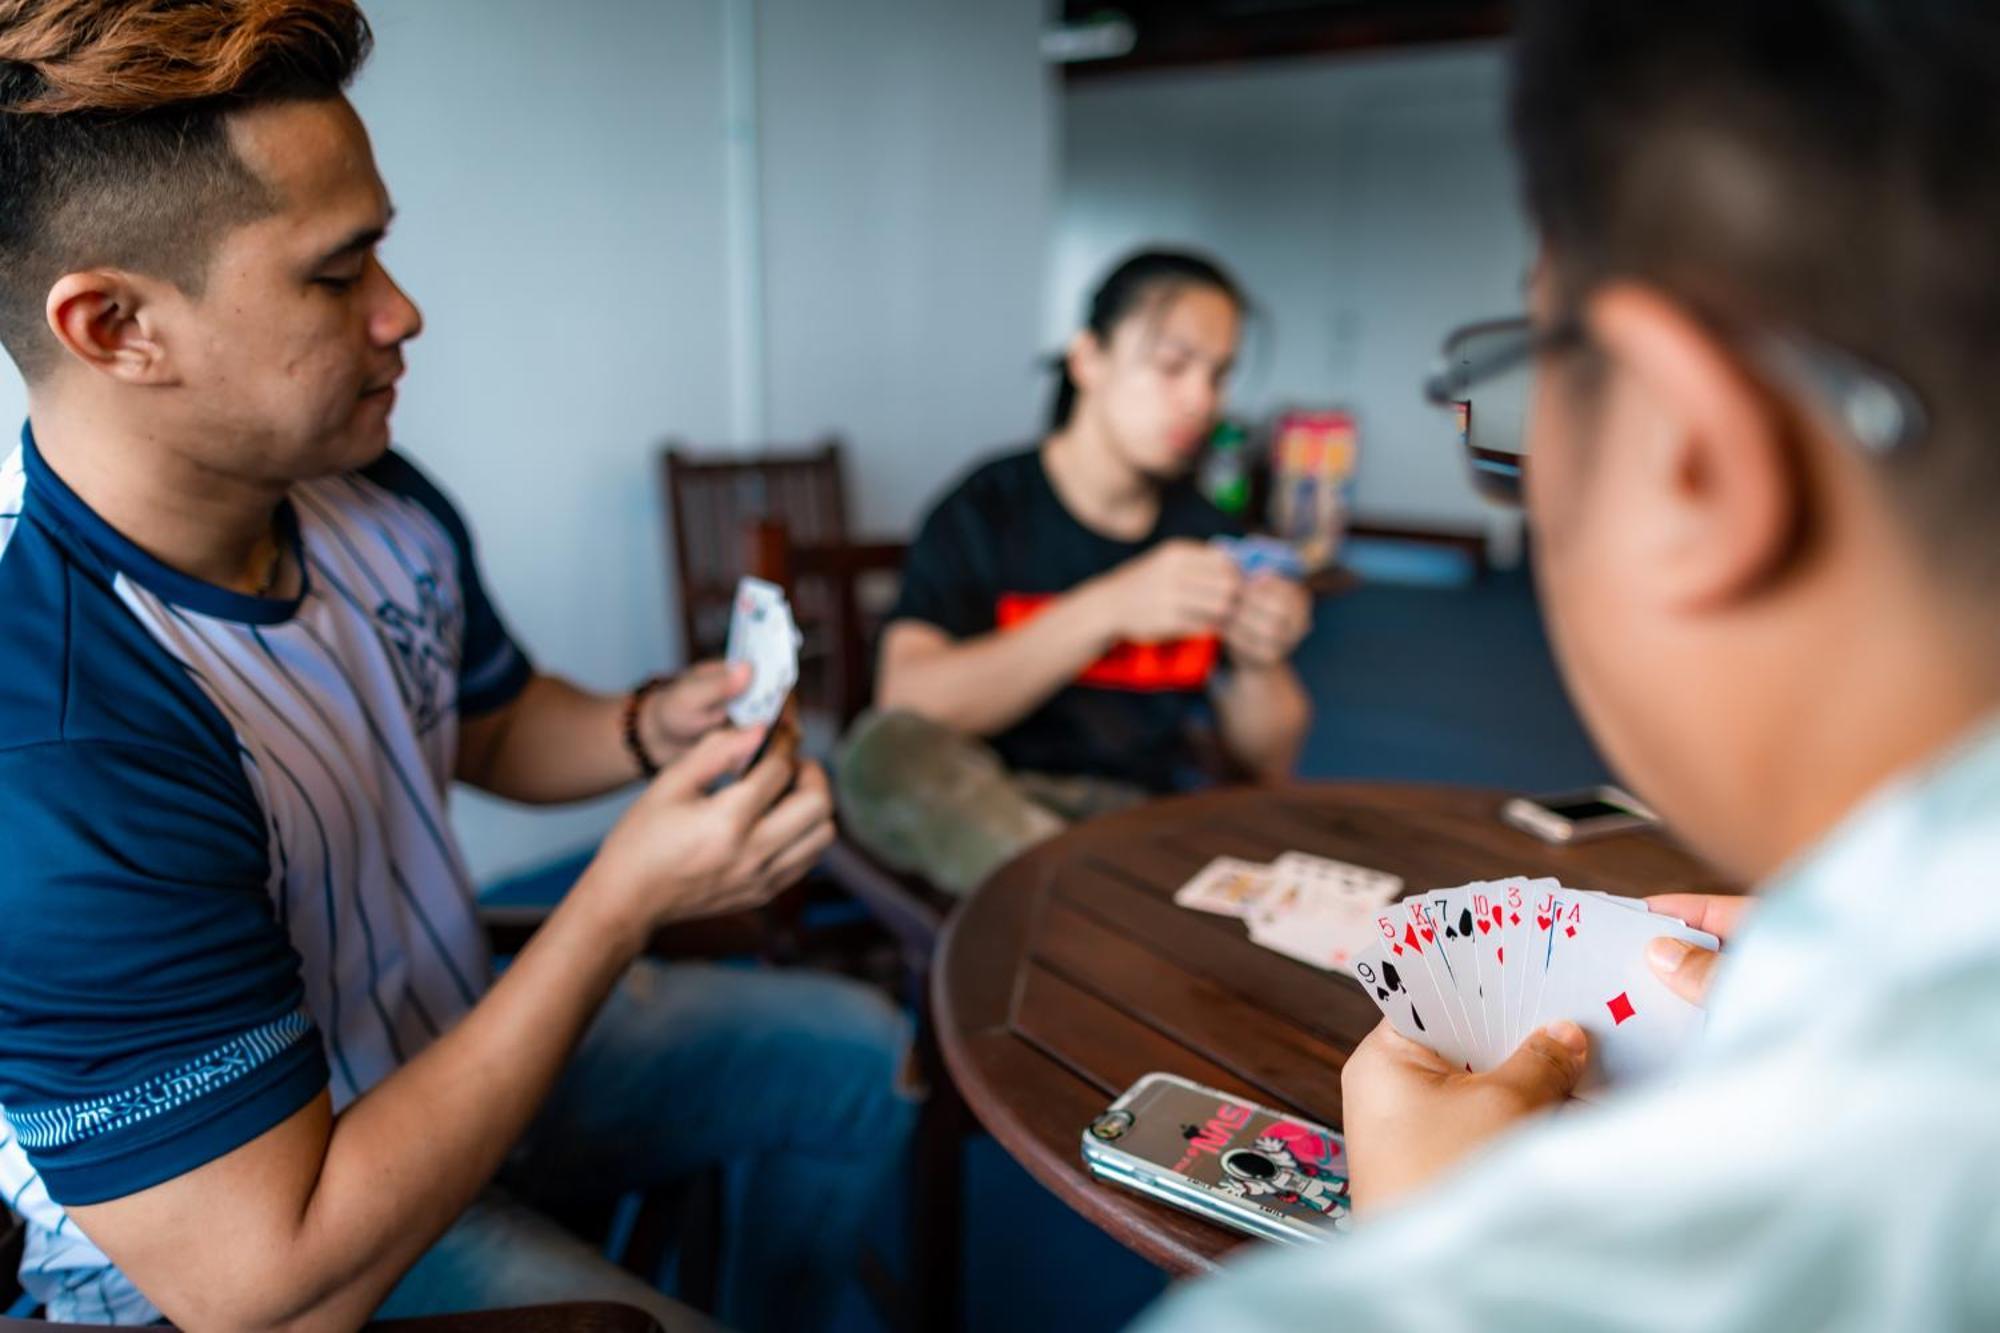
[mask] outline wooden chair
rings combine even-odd
[[[808,448],[748,454],[697,453],[671,443],[661,453],[661,478],[671,532],[674,581],[684,654],[689,662],[722,655],[738,580],[752,571],[754,530],[759,520],[779,520],[793,541],[840,546],[849,537],[840,442],[830,438]],[[801,589],[792,606],[805,640],[801,650],[801,690],[816,691],[828,668],[827,613],[819,587]]]
[[[695,452],[671,444],[660,454],[662,489],[668,512],[683,637],[690,659],[722,653],[737,580],[748,573],[785,587],[802,633],[801,676],[796,693],[808,736],[829,743],[866,707],[872,694],[871,645],[879,623],[864,593],[870,579],[899,572],[908,547],[900,541],[856,540],[848,528],[843,446],[831,438],[811,447],[745,455]],[[921,881],[890,870],[845,840],[828,855],[826,877],[862,904],[893,937],[906,963],[925,971],[949,901]]]
[[[670,446],[661,455],[662,484],[671,522],[682,638],[691,657],[721,653],[736,583],[746,573],[785,587],[804,639],[797,695],[808,736],[837,737],[868,704],[872,695],[871,649],[880,618],[866,595],[870,581],[899,573],[908,548],[901,542],[856,539],[848,525],[842,445],[831,438],[809,448],[741,455],[701,454]],[[841,837],[822,860],[820,878],[861,905],[895,943],[907,996],[919,1019],[918,1050],[931,1091],[917,1130],[911,1291],[874,1293],[903,1327],[945,1330],[961,1323],[962,1143],[974,1124],[956,1095],[932,1037],[928,1016],[930,963],[952,900],[921,879],[892,870],[851,841]]]
[[[917,1051],[930,1092],[917,1125],[911,1215],[913,1283],[899,1321],[904,1328],[945,1331],[962,1325],[963,1154],[966,1138],[979,1130],[945,1069],[930,1017],[931,969],[942,927],[956,901],[918,876],[892,870],[851,839],[839,837],[821,861],[821,873],[864,908],[896,940],[908,1001],[917,1016]],[[825,614],[832,683],[820,702],[841,732],[866,708],[871,698],[870,648],[880,626],[862,594],[861,584],[872,576],[900,571],[908,548],[898,543],[795,541],[782,519],[765,516],[747,527],[753,573],[788,589],[788,596],[812,595]]]

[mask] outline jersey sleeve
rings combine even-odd
[[[497,607],[485,588],[471,531],[454,504],[421,470],[400,453],[391,452],[363,471],[364,477],[421,506],[446,530],[455,550],[466,619],[458,680],[458,709],[463,716],[491,712],[513,701],[534,675],[532,662],[505,625]]]
[[[931,625],[956,639],[968,639],[995,629],[998,590],[991,575],[997,538],[992,525],[968,489],[962,487],[940,503],[926,519],[906,558],[901,589],[889,621],[911,620]]]
[[[299,958],[274,913],[268,890],[271,842],[261,813],[236,763],[140,743],[59,740],[0,750],[0,798],[11,844],[0,868],[0,1132],[15,1135],[55,1201],[70,1206],[118,1198],[174,1178],[242,1146],[304,1107],[328,1082],[318,1031],[304,1010]]]

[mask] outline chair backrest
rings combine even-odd
[[[868,598],[869,592],[892,591],[902,572],[909,546],[901,541],[798,542],[781,520],[766,519],[754,524],[750,535],[751,573],[785,588],[794,605],[809,608],[801,617],[809,647],[802,655],[798,700],[810,726],[810,714],[816,710],[836,736],[871,702],[873,640],[892,598]]]
[[[841,443],[831,437],[810,448],[753,453],[695,452],[669,444],[661,453],[662,483],[672,535],[672,554],[684,652],[688,661],[717,656],[723,651],[737,580],[752,569],[755,526],[761,521],[779,522],[794,542],[839,545],[848,537]],[[795,600],[794,608],[803,626],[818,608]]]

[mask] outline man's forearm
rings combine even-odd
[[[623,742],[622,722],[626,695],[598,696],[555,676],[537,675],[498,717],[471,720],[462,728],[462,751],[457,776],[481,789],[511,800],[534,804],[560,803],[591,798],[630,784],[641,776],[635,760]],[[671,756],[656,756],[661,763]]]
[[[915,712],[968,735],[987,736],[1003,731],[1034,711],[1105,652],[1115,638],[1100,585],[1088,584],[1057,600],[1027,623],[910,657],[885,659],[877,700],[880,708]]]
[[[1232,757],[1263,781],[1280,781],[1293,774],[1311,719],[1311,702],[1289,663],[1266,667],[1233,667],[1215,694],[1222,741]]]
[[[431,1047],[351,1106],[335,1123],[322,1170],[293,1241],[304,1270],[338,1278],[343,1256],[367,1256],[350,1277],[329,1286],[316,1304],[314,1322],[336,1327],[357,1325],[486,1184],[539,1109],[590,1021],[641,946],[643,929],[611,920],[595,909],[595,895],[579,884],[474,1009]]]
[[[431,1046],[332,1119],[326,1094],[254,1141],[194,1172],[113,1202],[73,1209],[77,1222],[172,1320],[186,1327],[352,1329],[363,1323],[402,1275],[452,1223],[492,1176],[539,1108],[593,1015],[640,947],[644,927],[607,913],[589,875],[604,873],[593,866],[481,1002]]]

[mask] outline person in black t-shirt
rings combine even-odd
[[[1207,259],[1156,250],[1131,256],[1105,279],[1066,355],[1050,434],[1039,446],[986,461],[955,487],[927,517],[906,563],[904,589],[881,640],[875,705],[842,743],[838,784],[846,829],[879,856],[962,894],[1024,848],[1084,817],[1201,780],[1195,733],[1209,729],[1234,768],[1265,780],[1289,775],[1309,721],[1309,702],[1287,660],[1310,625],[1310,599],[1300,584],[1267,573],[1246,579],[1212,539],[1241,529],[1199,495],[1188,474],[1213,425],[1238,346],[1243,300],[1232,280]]]

